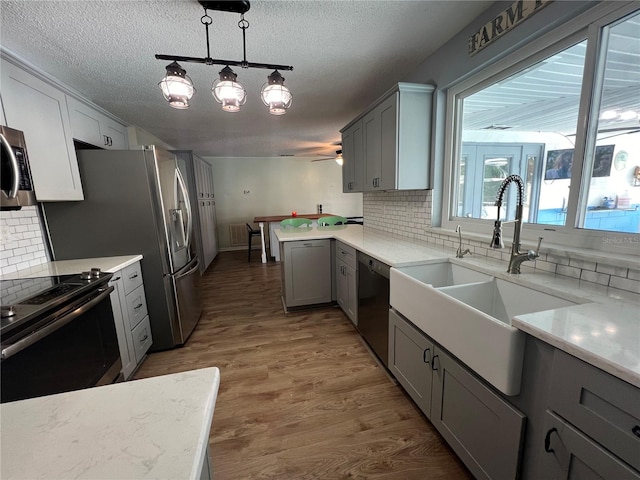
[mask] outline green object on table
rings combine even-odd
[[[329,225],[330,226],[339,224],[346,225],[348,220],[344,217],[340,216],[325,216],[327,217],[322,217],[318,219],[318,225],[323,226]]]
[[[312,221],[308,219],[304,218],[288,218],[290,219],[285,219],[280,222],[281,227],[285,228],[286,227],[292,227],[297,228],[302,226],[309,227],[312,225]]]

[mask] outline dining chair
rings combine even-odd
[[[258,236],[262,234],[260,229],[255,229],[248,223],[246,223],[247,232],[248,238],[248,262],[250,262],[251,258],[252,243],[252,239],[254,236]]]
[[[318,219],[318,225],[321,226],[329,226],[341,224],[342,225],[346,225],[348,220],[344,217],[340,216],[325,216],[327,217],[322,217]]]
[[[311,227],[312,221],[308,219],[304,218],[296,217],[298,218],[291,218],[285,219],[280,222],[281,227],[284,228],[290,227],[294,228],[303,227]]]

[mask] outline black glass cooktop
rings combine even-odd
[[[101,284],[106,283],[113,274],[99,273],[97,277],[86,279],[82,278],[80,274],[0,280],[0,303],[2,307],[2,315],[0,319],[0,335],[4,337],[11,331],[17,330],[19,325],[25,325],[33,320],[48,315],[77,296],[84,295],[85,291],[96,288]]]

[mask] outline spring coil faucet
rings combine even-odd
[[[514,174],[505,178],[499,187],[495,204],[497,207],[497,219],[494,224],[494,230],[491,242],[491,247],[495,249],[504,248],[502,237],[502,223],[515,223],[514,229],[514,233],[509,264],[507,272],[514,274],[520,274],[520,266],[525,261],[532,261],[539,257],[540,246],[543,237],[539,237],[538,245],[536,251],[530,250],[526,252],[520,252],[520,240],[522,229],[523,203],[524,191],[524,183],[521,177]],[[518,188],[517,194],[516,217],[514,221],[502,222],[500,219],[500,211],[504,195],[507,187],[512,182],[516,183]]]

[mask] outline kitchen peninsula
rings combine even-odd
[[[1,443],[2,479],[111,479],[134,478],[197,479],[212,478],[208,449],[209,436],[220,380],[219,368],[208,368],[2,404],[0,408],[2,419]]]
[[[277,246],[277,239],[275,236],[274,232],[282,220],[293,218],[305,218],[313,221],[315,226],[318,219],[327,216],[334,216],[330,213],[310,214],[296,214],[295,217],[291,215],[256,216],[253,221],[254,223],[258,223],[261,233],[262,263],[266,263],[267,259],[266,252],[266,246],[265,242],[269,241],[269,248],[271,255],[275,257],[277,262],[279,260],[279,254]],[[265,225],[266,229],[267,240],[265,240]]]

